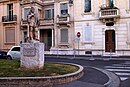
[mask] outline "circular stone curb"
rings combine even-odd
[[[66,75],[54,76],[38,77],[0,77],[0,87],[51,87],[56,85],[70,82],[78,79],[83,76],[84,72],[83,71],[84,69],[81,65],[69,63],[58,62],[58,63],[63,64],[71,65],[74,66],[79,67],[79,70],[73,73],[65,74]]]
[[[109,80],[108,82],[103,85],[106,87],[119,87],[120,85],[120,81],[119,77],[115,74],[107,70],[101,69],[95,67],[91,67],[100,71],[108,76]]]

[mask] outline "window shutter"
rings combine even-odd
[[[7,6],[7,16],[9,16],[9,3]]]
[[[45,10],[45,19],[49,18],[48,17],[48,10]]]
[[[48,17],[50,20],[51,16],[51,9],[49,9],[48,12]]]
[[[61,29],[61,43],[68,43],[68,29]]]
[[[6,29],[5,32],[6,37],[5,35],[6,39],[6,41],[5,39],[6,43],[14,43],[15,41],[15,29]]]
[[[52,18],[54,18],[54,9],[52,9]]]

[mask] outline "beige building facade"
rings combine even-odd
[[[35,6],[38,10],[39,19],[40,25],[38,28],[39,28],[39,38],[41,43],[42,41],[45,45],[45,52],[48,54],[68,54],[73,54],[73,43],[72,39],[73,41],[74,27],[73,23],[74,25],[73,7],[69,6],[69,0],[45,0],[41,2],[42,1],[38,0],[32,1],[34,2],[27,0],[29,1],[24,0],[26,1],[23,1],[21,7],[22,5],[22,16],[21,31],[21,40],[24,42],[26,42],[26,40],[24,40],[27,36],[27,29],[28,27],[27,22],[27,18],[26,18],[28,13],[31,6]],[[28,12],[27,10],[28,8]],[[71,50],[71,53],[70,52]]]
[[[0,3],[0,49],[8,51],[6,50],[10,49],[10,48],[15,45],[19,45],[20,37],[20,19],[21,21],[20,16],[21,16],[20,12],[21,14],[20,5],[20,1],[18,0],[1,0]]]
[[[39,30],[39,38],[41,43],[42,41],[45,45],[45,50],[46,54],[72,55],[98,55],[107,56],[111,55],[116,56],[125,56],[130,55],[130,1],[128,0],[120,0],[120,2],[117,0],[97,0],[99,1],[93,0],[22,0],[21,2],[17,0],[7,1],[8,0],[2,2],[1,0],[0,5],[0,11],[1,9],[0,18],[0,36],[1,34],[0,41],[1,39],[0,45],[0,49],[8,49],[13,45],[19,45],[20,41],[25,42],[26,42],[28,25],[27,22],[27,16],[31,6],[33,6],[37,9],[40,25],[38,28]],[[13,15],[17,15],[17,21],[9,22],[5,21],[3,16],[7,16],[8,12],[6,11],[9,3],[13,3],[13,11],[14,11]],[[81,35],[78,39],[77,35],[78,31]]]
[[[109,55],[118,56],[130,55],[130,42],[129,44],[130,36],[130,29],[129,25],[130,19],[130,10],[129,12],[130,6],[130,1],[128,0],[97,0],[99,1],[93,0],[74,0],[74,20],[75,36],[77,32],[80,32],[81,34],[79,46],[80,52],[79,54],[84,55],[92,54],[93,55],[101,55],[105,56]],[[76,47],[78,47],[77,44]]]

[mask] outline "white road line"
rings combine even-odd
[[[130,73],[124,73],[126,72],[122,73],[115,72],[115,74],[119,75],[120,77],[120,75],[123,76],[123,75],[126,76],[130,76]]]
[[[130,65],[126,64],[113,64],[113,66],[130,66]]]
[[[114,73],[120,77],[121,81],[123,81],[129,78],[130,76],[130,64],[129,66],[130,63],[128,61],[127,63],[115,64],[114,64],[111,66],[106,66],[104,67],[106,70],[114,72]]]
[[[120,77],[121,81],[123,81],[129,78],[127,77]]]
[[[128,69],[108,69],[110,68],[106,69],[107,70],[115,72],[120,72],[121,71],[126,72],[130,72],[130,70]]]
[[[112,68],[119,69],[130,69],[130,67],[124,67],[118,66],[120,67],[114,66],[105,66],[105,68],[109,68],[114,69]]]

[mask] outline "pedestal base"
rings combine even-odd
[[[44,44],[42,43],[23,43],[21,46],[21,66],[22,68],[33,69],[39,69],[43,68],[44,64]]]

